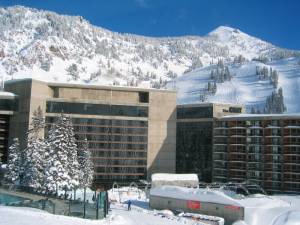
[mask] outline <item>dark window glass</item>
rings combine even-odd
[[[17,99],[0,99],[0,110],[15,111],[16,111],[18,107],[18,103]]]
[[[207,182],[211,182],[212,164],[212,136],[213,122],[178,122],[177,124],[176,159],[176,171],[182,173],[197,173],[201,181]]]
[[[229,110],[229,112],[234,113],[241,113],[241,110],[243,110],[239,107],[230,107]]]
[[[147,92],[139,92],[139,102],[144,103],[149,103],[149,93]]]
[[[48,101],[46,107],[46,112],[49,113],[58,113],[77,114],[100,115],[122,116],[133,117],[148,117],[148,107],[144,106],[137,106],[115,105],[94,104],[84,103],[78,103],[60,102],[56,102]]]
[[[187,108],[183,107],[181,108],[177,108],[177,118],[180,119],[197,118],[212,118],[213,116],[213,109],[210,105],[209,107],[191,107]]]

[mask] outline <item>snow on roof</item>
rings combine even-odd
[[[294,113],[292,114],[239,114],[227,115],[220,118],[223,119],[227,119],[234,118],[238,119],[239,118],[247,118],[251,119],[258,118],[272,118],[270,119],[289,117],[294,117],[298,118],[300,117],[300,113]]]
[[[270,196],[261,195],[254,195],[249,197],[245,197],[242,195],[238,195],[231,191],[227,191],[220,189],[198,188],[189,188],[174,186],[165,186],[155,187],[150,190],[150,195],[157,196],[167,197],[180,199],[201,201],[204,202],[209,202],[223,204],[230,204],[247,208],[247,207],[252,208],[262,208],[267,209],[265,208],[282,207],[289,207],[291,203],[278,198],[274,198]]]
[[[179,174],[161,173],[154,173],[156,174],[152,174],[151,178],[152,182],[155,181],[192,181],[199,182],[199,180],[197,174]]]
[[[151,188],[150,192],[150,196],[158,196],[179,199],[190,200],[206,202],[212,202],[222,204],[229,204],[239,206],[241,205],[236,200],[232,198],[220,191],[213,190],[204,188],[188,188],[176,186],[169,186],[165,185],[167,186],[161,186],[153,188]],[[151,197],[150,197],[150,201],[151,201]]]
[[[15,94],[10,92],[0,91],[0,97],[3,97],[1,96],[6,97],[15,97],[16,95]]]

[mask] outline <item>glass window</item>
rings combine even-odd
[[[212,118],[213,116],[213,107],[211,106],[207,106],[209,107],[178,107],[177,110],[177,118],[179,119],[196,118]]]
[[[62,102],[58,102],[48,101],[46,105],[46,112],[49,113],[59,113],[76,114],[99,115],[125,116],[132,117],[148,117],[148,107],[146,106],[138,106],[116,105],[93,104],[87,103],[76,103]]]
[[[139,92],[139,102],[144,103],[149,103],[149,93],[147,92]]]
[[[15,111],[16,111],[18,107],[18,103],[17,99],[0,99],[0,110]]]
[[[241,113],[241,108],[239,107],[229,107],[229,112],[234,113]]]

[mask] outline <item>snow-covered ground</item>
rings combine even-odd
[[[288,196],[284,195],[274,196],[268,196],[259,194],[248,196],[238,195],[233,192],[220,189],[199,188],[199,189],[188,188],[172,186],[162,186],[151,189],[150,196],[157,197],[163,197],[171,199],[189,200],[209,203],[214,203],[223,205],[227,205],[235,207],[242,207],[244,211],[244,220],[236,224],[253,225],[283,225],[300,224],[300,200],[299,196]],[[151,205],[159,205],[154,199]]]
[[[51,214],[40,210],[28,208],[20,208],[5,206],[0,206],[0,224],[3,225],[58,225],[91,225],[95,224],[104,225],[191,225],[204,225],[206,224],[185,218],[181,216],[175,216],[170,210],[153,210],[149,208],[148,200],[144,191],[128,187],[123,187],[108,191],[111,202],[111,209],[107,218],[100,220],[92,220],[63,216]],[[185,199],[193,199],[196,193],[202,193],[201,201],[204,201],[203,196],[207,198],[206,200],[212,201],[217,200],[224,204],[231,204],[246,207],[245,214],[245,221],[238,221],[233,225],[293,225],[300,224],[300,215],[299,211],[300,201],[300,196],[289,196],[281,195],[269,197],[262,195],[256,195],[249,198],[243,198],[239,196],[233,199],[231,194],[215,190],[209,190],[203,191],[195,189],[187,189],[180,187],[171,187],[172,190],[167,191],[163,188],[156,188],[153,193],[159,191],[159,194],[176,197],[181,197]],[[132,200],[132,211],[127,210],[127,200]],[[187,192],[182,192],[183,189],[190,191]],[[93,192],[89,191],[88,192],[91,196]]]
[[[91,220],[71,217],[65,216],[55,215],[39,210],[28,208],[20,208],[5,206],[0,206],[0,224],[3,225],[59,225],[96,225],[94,224],[103,225],[163,225],[192,224],[196,224],[192,221],[188,222],[188,220],[182,218],[172,217],[167,217],[162,214],[134,208],[130,211],[127,211],[126,207],[121,205],[116,205],[112,204],[112,210],[108,218],[101,220]]]
[[[111,209],[107,218],[102,220],[92,220],[70,217],[50,214],[40,210],[28,208],[20,208],[5,206],[0,206],[0,224],[3,225],[59,225],[92,225],[96,224],[103,225],[178,225],[182,224],[191,225],[206,225],[199,222],[192,221],[182,217],[174,216],[171,211],[165,210],[150,210],[149,207],[148,201],[144,192],[135,188],[125,187],[109,191],[109,196],[111,200]],[[132,202],[132,210],[128,212],[126,203],[129,198]],[[92,196],[93,192],[88,190],[88,196]],[[78,191],[79,198],[81,191]]]

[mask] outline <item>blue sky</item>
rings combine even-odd
[[[0,6],[22,5],[42,9],[52,10],[58,13],[73,15],[81,15],[95,25],[119,32],[133,33],[143,35],[154,36],[204,35],[220,25],[225,25],[237,28],[249,34],[263,39],[281,47],[300,50],[300,0],[105,0],[19,0],[0,0]]]

